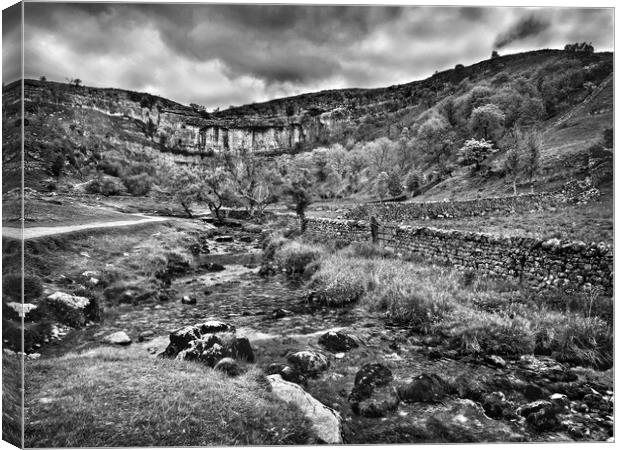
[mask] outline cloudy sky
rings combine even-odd
[[[79,77],[87,85],[128,89],[153,93],[184,103],[200,103],[212,109],[324,89],[351,87],[380,87],[421,79],[460,63],[467,65],[487,58],[495,47],[501,54],[541,48],[561,48],[568,42],[591,41],[597,50],[613,51],[613,11],[609,9],[559,9],[432,7],[201,5],[55,3],[25,3],[25,77],[34,78],[44,75],[51,80],[63,81],[68,77]],[[12,43],[19,32],[19,22],[4,12],[3,17],[3,60],[20,52]],[[19,77],[14,65],[4,63],[2,79],[6,82]]]

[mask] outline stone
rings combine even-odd
[[[432,403],[437,402],[452,391],[450,385],[435,373],[423,374],[418,376],[408,383],[399,387],[397,391],[400,399],[406,402],[419,402]]]
[[[163,357],[173,358],[177,356],[179,352],[186,349],[191,342],[201,338],[200,328],[196,326],[186,326],[172,332],[169,337],[170,342],[167,348],[161,355]]]
[[[90,303],[90,299],[80,296],[76,296],[61,292],[56,292],[48,296],[42,301],[54,316],[57,319],[62,323],[74,327],[80,327],[85,325],[87,321],[86,310]]]
[[[223,271],[226,269],[223,265],[216,263],[211,262],[202,266],[206,271],[210,272],[214,272]]]
[[[306,376],[315,376],[324,371],[329,367],[329,360],[324,354],[311,350],[306,350],[290,354],[287,357],[287,362],[294,368]]]
[[[545,397],[545,391],[537,385],[529,383],[524,387],[523,393],[526,399],[531,401],[541,399]]]
[[[39,353],[31,353],[27,355],[26,359],[29,360],[37,360],[41,358],[41,354]]]
[[[291,312],[284,309],[278,308],[271,313],[271,317],[276,320],[287,316],[287,315]]]
[[[502,368],[506,367],[506,361],[502,358],[500,356],[494,355],[489,355],[485,357],[485,362],[486,362],[492,366],[500,368]]]
[[[197,299],[193,296],[183,296],[181,300],[181,303],[184,304],[193,305],[197,303]]]
[[[29,303],[8,302],[4,304],[17,314],[17,317],[22,318],[29,319],[29,313],[36,311],[37,305]]]
[[[267,377],[274,395],[284,401],[296,405],[299,409],[312,425],[312,431],[320,441],[329,444],[343,444],[341,419],[340,415],[332,409],[324,405],[306,392],[299,385],[285,381],[280,375],[274,374]]]
[[[307,380],[305,376],[295,369],[285,364],[277,363],[272,363],[267,369],[265,374],[270,375],[278,374],[286,381],[298,384],[302,386],[306,386]]]
[[[496,419],[500,419],[504,417],[513,417],[515,414],[511,404],[507,400],[505,396],[502,392],[494,392],[483,395],[481,404],[486,414],[490,417]]]
[[[232,325],[216,319],[211,319],[204,322],[199,323],[195,325],[198,329],[201,334],[211,334],[215,333],[226,332],[235,333],[236,330],[234,326]]]
[[[321,336],[318,341],[319,345],[321,345],[331,352],[345,352],[353,348],[358,348],[358,343],[348,334],[336,331],[329,331]]]
[[[232,236],[224,235],[220,235],[222,236],[217,236],[214,238],[215,242],[222,243],[224,243],[233,242],[234,240]]]
[[[151,330],[146,330],[148,331],[141,332],[138,337],[138,341],[141,342],[147,340],[155,335],[155,333]]]
[[[125,331],[119,331],[106,336],[103,340],[104,343],[116,345],[121,345],[123,346],[131,344],[132,341]]]
[[[365,398],[370,397],[375,388],[387,385],[393,381],[393,375],[390,369],[379,363],[370,363],[363,365],[356,374],[354,381],[354,386],[348,400],[355,402]]]
[[[522,355],[519,361],[519,364],[528,378],[533,379],[547,378],[552,381],[567,382],[576,380],[578,377],[576,373],[562,364],[549,357],[536,357],[532,355]]]
[[[226,350],[234,359],[243,360],[251,363],[254,362],[255,358],[251,345],[248,339],[244,337],[235,337],[233,336],[232,340]]]
[[[352,402],[351,407],[354,412],[364,417],[373,418],[377,418],[384,417],[397,409],[400,402],[398,396],[393,387],[388,386],[385,386],[374,389],[370,397],[363,399],[358,402]]]
[[[240,365],[233,358],[225,357],[218,362],[214,367],[215,370],[221,371],[232,377],[240,375],[243,371]]]

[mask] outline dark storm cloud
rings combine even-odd
[[[546,19],[533,14],[521,18],[506,31],[500,34],[496,39],[494,45],[495,48],[500,49],[512,43],[520,40],[538,35],[550,27],[550,22]]]
[[[12,81],[21,77],[21,48],[20,44],[21,38],[21,4],[16,4],[2,11],[2,51],[3,65],[2,76],[3,84]]]
[[[376,87],[408,82],[461,63],[470,64],[489,57],[493,45],[501,34],[508,39],[503,52],[518,51],[543,47],[561,48],[568,42],[579,40],[592,41],[596,48],[612,49],[613,14],[608,10],[540,9],[507,8],[256,5],[26,3],[26,25],[25,34],[26,76],[63,80],[67,77],[79,77],[87,84],[147,91],[186,103],[193,102],[205,104],[208,108],[265,100],[274,97],[324,89],[351,87]],[[530,17],[550,25],[536,33]]]

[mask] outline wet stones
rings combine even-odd
[[[287,357],[287,362],[295,369],[307,376],[316,376],[321,372],[325,371],[329,366],[329,360],[324,354],[311,350],[307,350],[289,354]]]
[[[545,357],[536,357],[532,355],[523,355],[519,361],[519,365],[522,369],[524,375],[530,379],[543,379],[545,378],[553,382],[568,382],[577,380],[577,373],[551,358]]]
[[[186,326],[170,334],[170,342],[167,348],[160,356],[167,358],[173,358],[181,360],[199,361],[210,367],[214,367],[225,358],[252,363],[255,359],[254,352],[248,339],[244,337],[237,337],[235,327],[229,324],[216,320],[211,320],[192,326]]]
[[[356,340],[351,336],[347,334],[341,332],[335,331],[329,331],[321,336],[318,341],[319,345],[321,345],[331,352],[345,352],[359,346]]]
[[[385,386],[393,381],[393,375],[390,369],[379,363],[371,363],[363,366],[356,374],[354,382],[354,387],[350,396],[350,400],[362,399],[370,396],[376,387]]]
[[[539,431],[548,431],[553,430],[559,426],[560,424],[557,414],[562,411],[562,408],[550,401],[546,400],[539,400],[522,406],[516,410],[518,414],[526,418],[527,423],[535,429]]]
[[[222,265],[217,263],[212,262],[208,262],[200,267],[209,272],[215,272],[224,271],[226,267]]]
[[[233,237],[228,235],[222,235],[220,236],[216,236],[214,239],[215,242],[222,243],[229,243],[234,241]]]
[[[512,418],[516,416],[512,403],[508,401],[502,392],[492,392],[483,396],[482,399],[481,404],[486,414],[493,419]]]
[[[451,386],[439,376],[434,374],[423,374],[418,376],[408,383],[398,388],[398,395],[400,399],[406,402],[422,402],[429,403],[437,402],[452,391]]]

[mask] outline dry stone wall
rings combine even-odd
[[[434,202],[390,203],[360,205],[354,208],[345,215],[346,219],[361,220],[366,220],[373,216],[382,221],[397,223],[405,223],[411,220],[417,220],[461,218],[494,214],[510,214],[527,212],[533,210],[544,210],[559,207],[568,203],[584,203],[596,199],[600,193],[597,189],[593,188],[589,180],[581,181],[574,180],[566,184],[559,192],[547,192],[500,197],[489,197],[471,200],[445,202],[440,201]]]
[[[496,237],[479,233],[400,225],[384,225],[379,227],[378,244],[401,253],[419,255],[432,261],[449,264],[460,270],[474,270],[487,275],[502,277],[512,277],[537,290],[553,287],[575,289],[598,288],[606,295],[613,296],[613,246],[603,243],[586,243],[579,241],[561,241],[557,239],[544,240],[520,237]],[[365,242],[371,240],[370,224],[365,221],[316,218],[308,218],[307,233],[323,237],[349,242]],[[299,223],[294,215],[282,215],[291,225]]]

